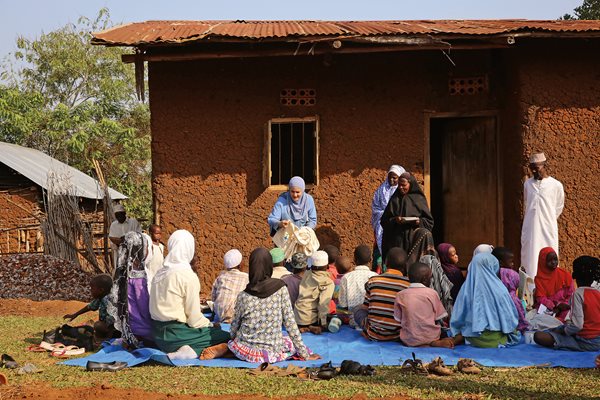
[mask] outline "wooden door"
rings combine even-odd
[[[478,244],[485,243],[498,245],[499,205],[497,156],[496,125],[495,117],[448,118],[443,124],[440,132],[443,136],[438,143],[442,144],[441,155],[441,176],[442,194],[443,240],[456,246],[461,260],[459,264],[467,266],[471,259],[473,250]]]

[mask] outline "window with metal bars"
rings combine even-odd
[[[305,118],[295,118],[273,119],[269,121],[266,144],[267,155],[265,183],[269,186],[278,186],[287,185],[292,176],[302,176],[307,185],[316,185],[318,181],[318,117],[307,117]]]

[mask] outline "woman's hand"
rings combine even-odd
[[[289,225],[290,221],[288,220],[283,220],[281,221],[280,221],[278,225],[280,229],[281,228],[285,228]]]

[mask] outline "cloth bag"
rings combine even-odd
[[[273,237],[273,241],[276,246],[284,250],[284,259],[287,260],[291,259],[292,255],[296,253],[301,252],[305,254],[309,257],[313,255],[319,248],[320,244],[313,229],[309,227],[298,228],[292,222],[284,228],[279,229]]]

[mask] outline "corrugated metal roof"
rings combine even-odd
[[[56,173],[70,177],[76,196],[93,199],[102,199],[104,195],[102,188],[99,182],[93,178],[78,170],[37,150],[3,142],[0,142],[0,162],[6,165],[29,179],[44,189],[48,189],[48,177],[49,173]],[[127,199],[127,196],[109,187],[109,194],[113,200]]]
[[[147,44],[177,43],[217,38],[236,40],[287,39],[312,37],[367,36],[425,35],[444,36],[483,36],[523,32],[536,33],[569,33],[580,34],[593,32],[600,33],[600,21],[572,20],[547,20],[543,21],[529,20],[409,20],[405,21],[149,21],[126,24],[93,34],[93,44],[136,46]]]

